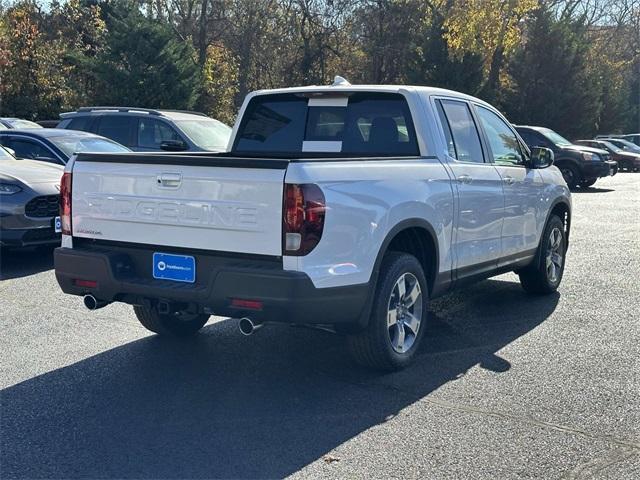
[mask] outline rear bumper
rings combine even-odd
[[[64,293],[76,295],[91,294],[100,300],[109,301],[119,301],[135,305],[140,305],[159,300],[197,306],[200,311],[222,316],[237,317],[247,316],[260,321],[306,324],[336,324],[359,323],[367,303],[369,288],[368,284],[351,286],[317,289],[307,275],[301,272],[282,270],[281,261],[255,259],[206,253],[196,254],[197,282],[192,284],[153,279],[151,274],[153,250],[143,248],[123,248],[110,249],[57,248],[54,257],[56,278]],[[263,303],[260,310],[236,307],[231,304],[232,299],[252,300]],[[76,280],[90,280],[98,283],[94,288],[76,286]]]

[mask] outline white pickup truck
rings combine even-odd
[[[242,319],[239,326],[245,335],[267,322],[310,325],[347,334],[356,359],[365,365],[388,370],[400,368],[412,361],[425,334],[429,299],[477,280],[514,270],[526,291],[537,293],[553,293],[561,282],[568,243],[571,215],[570,193],[547,148],[528,149],[514,129],[494,107],[474,97],[442,89],[405,86],[355,86],[339,80],[333,85],[258,91],[246,96],[226,153],[124,154],[81,153],[68,162],[61,184],[62,246],[55,251],[55,273],[63,292],[84,296],[85,305],[92,310],[116,301],[132,304],[140,323],[157,334],[189,335],[202,328],[211,314]]]

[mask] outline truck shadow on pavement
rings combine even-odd
[[[0,280],[4,280],[23,277],[49,270],[53,268],[53,251],[54,247],[41,247],[39,248],[13,249],[3,249],[0,253]]]
[[[496,354],[502,347],[527,334],[553,313],[560,296],[528,297],[516,282],[490,279],[433,302],[428,340],[415,364],[405,371],[392,374],[374,373],[355,366],[346,352],[343,338],[326,333],[282,326],[265,327],[250,338],[240,336],[234,320],[215,322],[204,329],[204,334],[186,341],[170,341],[152,335],[12,386],[1,391],[1,452],[2,478],[275,478],[292,474],[358,434],[384,422],[448,382],[455,381],[476,365],[499,373],[508,370],[511,364]]]

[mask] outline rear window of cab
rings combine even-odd
[[[418,156],[419,152],[414,127],[406,100],[402,95],[393,93],[352,93],[339,95],[305,96],[298,94],[278,94],[257,96],[251,99],[244,113],[233,148],[235,154],[308,157],[321,156],[352,157],[381,156]]]

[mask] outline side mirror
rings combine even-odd
[[[545,147],[535,146],[531,148],[531,168],[537,169],[541,169],[546,168],[552,165],[554,161],[554,154],[552,150]]]
[[[160,146],[161,150],[177,152],[178,151],[185,151],[188,147],[184,141],[178,140],[169,140],[161,142]]]

